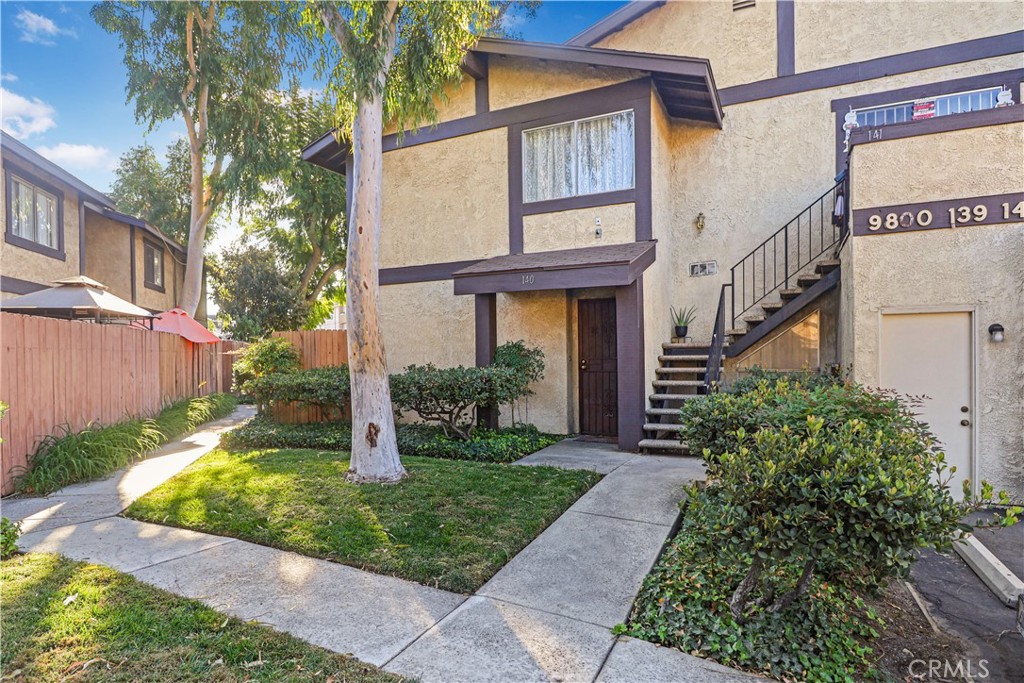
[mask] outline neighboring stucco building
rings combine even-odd
[[[4,207],[3,239],[0,243],[0,299],[25,294],[49,287],[53,281],[76,275],[86,275],[106,285],[112,293],[153,312],[168,310],[178,304],[184,276],[186,253],[182,246],[143,220],[118,212],[110,199],[4,132],[2,138],[3,181],[0,198]],[[205,319],[205,304],[201,304],[196,318]]]
[[[520,338],[545,350],[547,370],[530,401],[530,420],[543,430],[611,436],[625,449],[673,450],[677,406],[721,379],[755,364],[783,369],[842,365],[859,380],[913,394],[930,394],[923,411],[959,468],[958,477],[984,478],[1024,496],[1024,208],[1023,2],[715,2],[632,2],[562,46],[484,39],[465,58],[463,83],[449,92],[436,126],[384,139],[384,224],[381,247],[383,323],[390,366],[488,363],[495,344]],[[340,172],[350,163],[349,150],[328,133],[303,150],[306,160]],[[685,339],[674,339],[669,305],[698,307]]]

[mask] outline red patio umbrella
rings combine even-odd
[[[153,330],[174,333],[194,343],[215,343],[222,340],[190,316],[180,307],[176,307],[170,310],[160,314],[153,319]]]

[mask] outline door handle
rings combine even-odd
[[[959,423],[963,426],[970,426],[970,421],[966,419],[962,419]]]

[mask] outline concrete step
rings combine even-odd
[[[673,375],[697,374],[702,375],[706,373],[706,367],[685,367],[681,368],[673,367],[660,367],[656,369],[656,374]]]
[[[656,380],[651,383],[656,387],[676,388],[695,387],[700,387],[704,386],[704,382],[701,380]]]
[[[812,274],[808,274],[800,275],[797,279],[797,285],[801,288],[807,289],[812,286],[822,279],[822,275],[816,273]]]
[[[646,423],[643,427],[644,431],[659,432],[678,432],[682,429],[682,424],[666,423]]]
[[[666,350],[672,349],[675,350],[682,350],[707,351],[711,346],[707,343],[692,343],[670,342],[662,343],[662,348]]]
[[[841,263],[839,259],[826,259],[828,260],[819,261],[815,267],[815,272],[819,274],[824,275],[840,267]]]
[[[767,316],[764,314],[756,314],[752,315],[743,317],[743,321],[752,327],[757,325],[766,320]]]
[[[686,445],[678,441],[661,439],[643,439],[638,444],[639,448],[645,450],[661,450],[672,451],[680,453],[684,453],[688,452]]]
[[[678,417],[680,412],[678,408],[646,408],[646,415],[651,416]]]
[[[676,355],[659,355],[658,360],[663,363],[668,362],[681,362],[679,361],[694,362],[701,361],[706,362],[710,357],[706,354],[680,354]]]
[[[790,288],[780,290],[780,297],[784,300],[788,301],[797,297],[804,292],[802,288]]]
[[[784,303],[780,301],[774,301],[761,304],[761,307],[767,315],[771,315],[781,309],[784,305]]]
[[[734,337],[739,337],[745,335],[749,330],[745,328],[735,328],[726,330],[726,335]]]
[[[649,395],[649,401],[683,401],[701,398],[703,394],[676,394],[657,393]]]

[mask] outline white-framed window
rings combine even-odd
[[[19,177],[12,174],[9,183],[10,199],[10,231],[12,235],[56,250],[59,246],[58,197]]]
[[[526,130],[522,133],[523,155],[523,194],[525,203],[634,188],[635,168],[635,147],[634,114],[632,109],[615,113]]]
[[[889,104],[859,109],[854,109],[859,127],[872,127],[968,112],[996,108],[997,98],[1003,86],[994,87]]]

